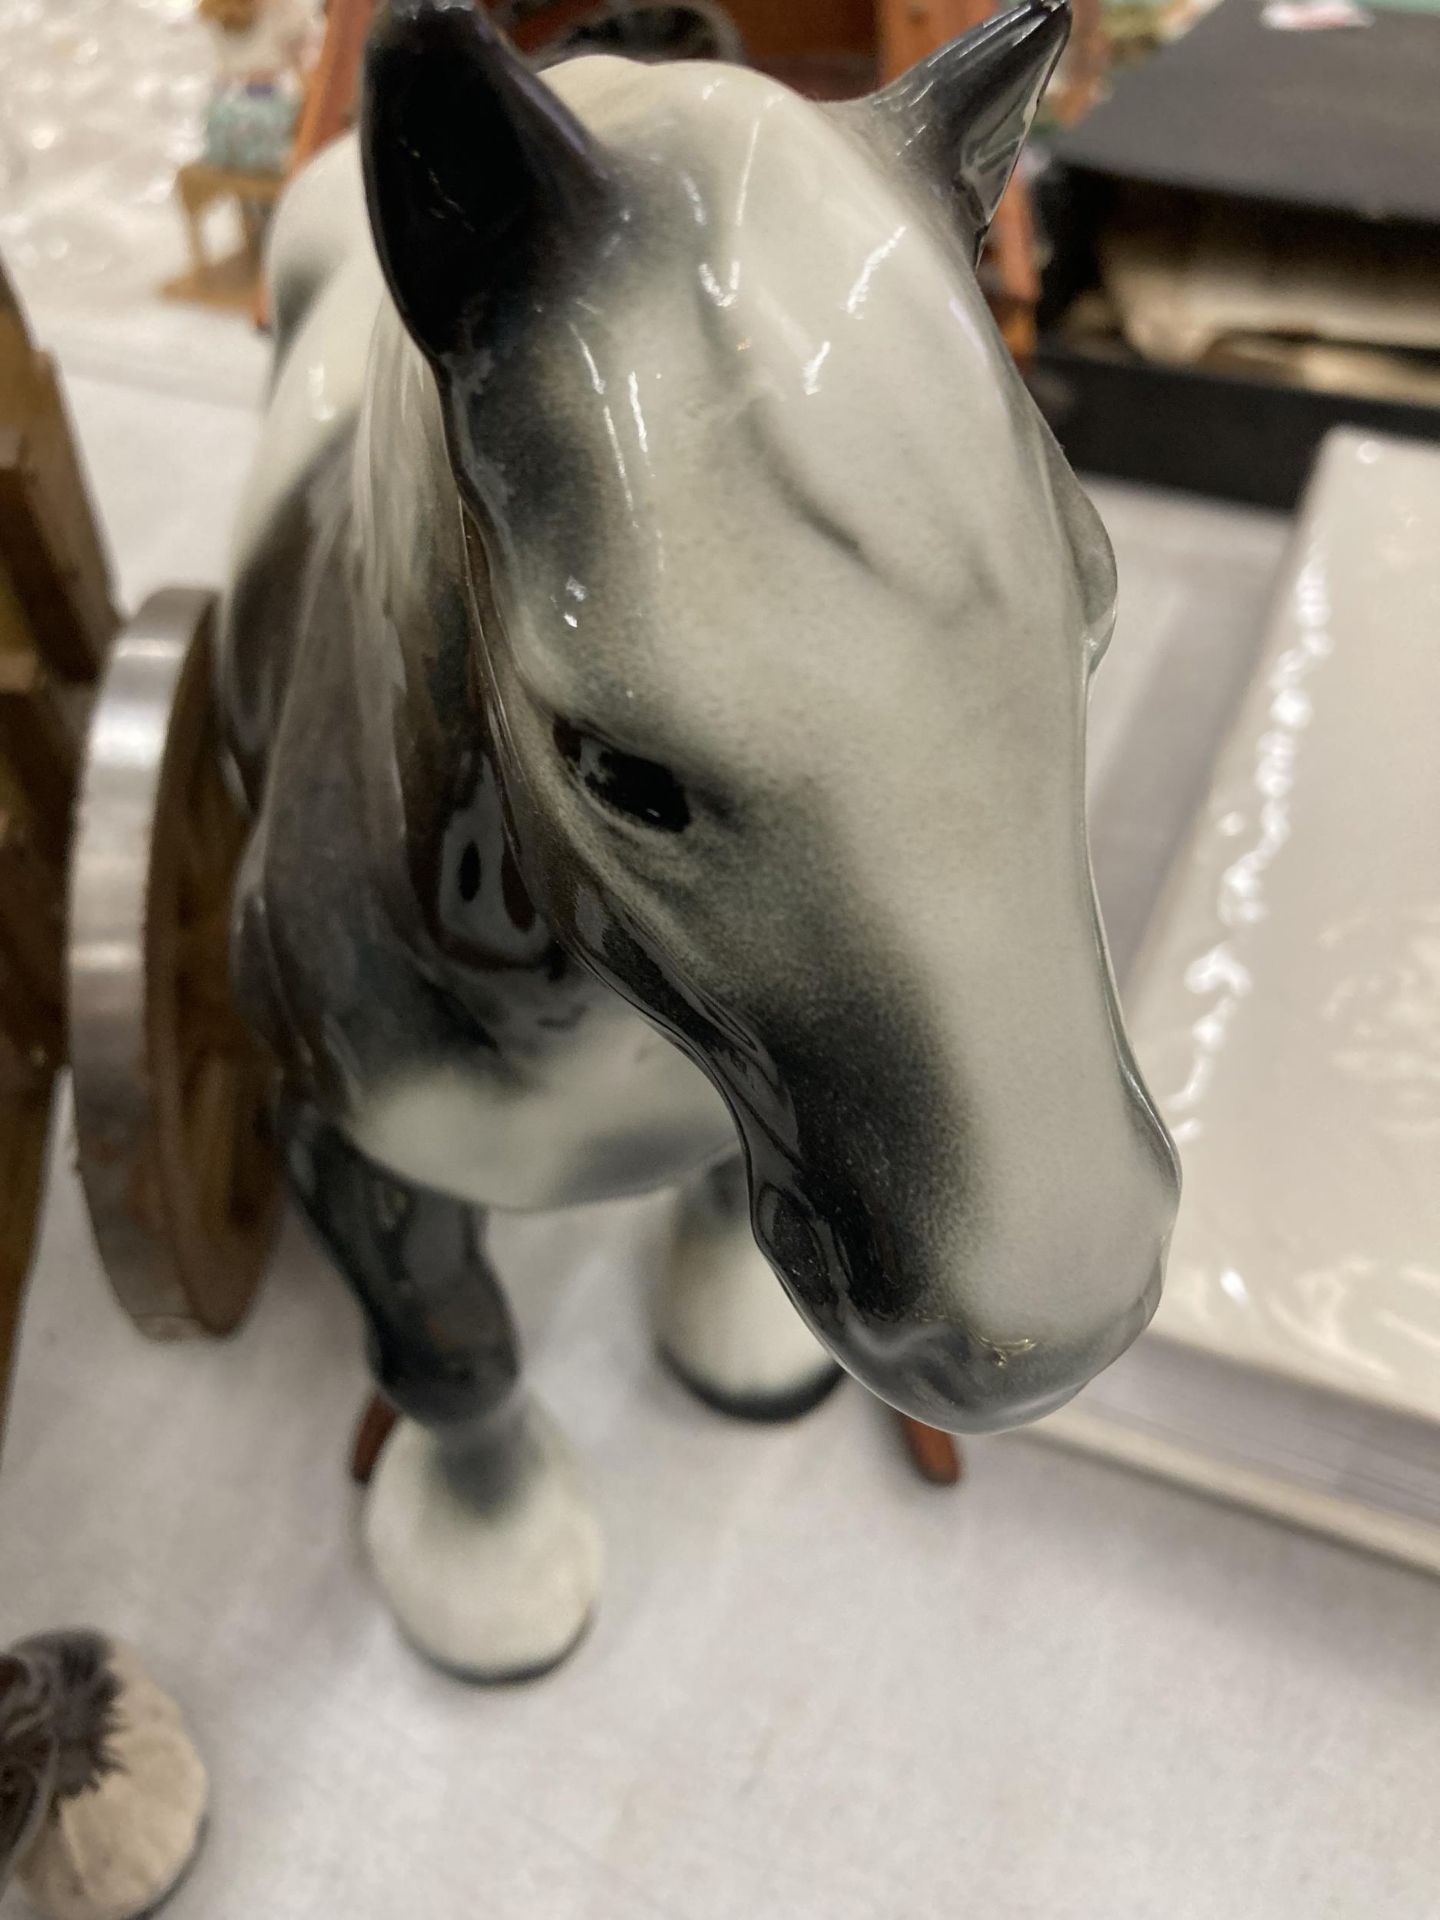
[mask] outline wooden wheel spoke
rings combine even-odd
[[[275,1185],[274,1152],[269,1124],[276,1079],[273,1063],[257,1051],[243,1063],[236,1104],[236,1170],[232,1212],[243,1223],[266,1205]]]
[[[238,825],[235,809],[225,786],[216,757],[218,744],[209,728],[201,745],[204,756],[198,768],[192,791],[193,814],[202,838],[209,844],[230,854]]]
[[[201,1002],[216,997],[228,1000],[230,917],[228,897],[180,926],[175,947],[175,975],[180,991]]]
[[[188,817],[179,828],[179,856],[176,888],[183,894],[190,894],[197,900],[203,898],[210,880],[208,872],[209,856],[193,817]]]
[[[230,1213],[238,1141],[236,1124],[241,1067],[229,1057],[212,1053],[199,1059],[190,1084],[186,1115],[193,1176],[203,1224],[212,1232],[220,1229]]]
[[[189,812],[180,830],[181,840],[180,879],[182,890],[189,894],[194,915],[206,918],[216,905],[228,903],[237,848],[233,825],[223,832],[212,822],[208,821],[202,809]]]

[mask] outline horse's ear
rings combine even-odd
[[[977,253],[1016,163],[1043,89],[1069,36],[1069,0],[1025,0],[1022,4],[992,19],[927,57],[889,86],[858,104],[868,132],[896,156],[910,160],[957,197],[961,218],[973,237]]]
[[[440,359],[461,344],[467,322],[488,299],[519,290],[533,261],[564,246],[567,226],[578,237],[589,231],[608,186],[603,156],[576,118],[527,67],[476,0],[389,0],[371,35],[365,62],[361,144],[370,220],[379,257],[402,320],[426,354]]]

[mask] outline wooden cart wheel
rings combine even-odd
[[[271,1243],[280,1192],[269,1130],[275,1067],[238,1018],[229,993],[228,938],[231,894],[247,829],[223,782],[211,694],[212,595],[174,588],[153,596],[117,641],[92,714],[72,856],[69,971],[70,1045],[80,1172],[103,1264],[118,1297],[142,1330],[156,1338],[233,1329],[253,1296]]]

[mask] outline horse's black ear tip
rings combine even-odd
[[[1071,0],[1028,0],[1037,27],[1044,35],[1047,44],[1058,50],[1068,39],[1072,28],[1073,18]]]
[[[520,61],[488,11],[475,0],[391,0],[380,8],[367,38],[363,67],[361,119],[367,132],[367,147],[379,136],[379,130],[399,117],[435,119],[436,87],[444,92],[476,83],[493,90],[512,76]]]
[[[1021,4],[995,13],[988,24],[1007,42],[1017,49],[1021,46],[1056,54],[1068,39],[1073,21],[1071,0],[1021,0]]]
[[[506,49],[507,41],[487,9],[476,0],[390,0],[381,7],[368,37],[368,57],[371,62],[392,55],[418,55],[465,50],[473,53]]]

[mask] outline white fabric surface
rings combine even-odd
[[[1136,970],[1131,1029],[1138,1058],[1186,1161],[1187,1185],[1156,1328],[1167,1338],[1433,1422],[1440,1407],[1440,867],[1435,854],[1440,791],[1434,724],[1440,708],[1440,577],[1434,531],[1440,512],[1440,449],[1353,431],[1331,435],[1310,488],[1258,670],[1184,853],[1183,881],[1168,892]]]
[[[615,1207],[556,1223],[515,1223],[504,1239],[541,1386],[589,1464],[607,1536],[609,1576],[598,1627],[571,1664],[535,1687],[476,1693],[427,1670],[398,1640],[359,1564],[343,1454],[364,1390],[355,1317],[339,1286],[293,1235],[252,1321],[229,1345],[146,1347],[105,1298],[64,1161],[31,1301],[0,1495],[0,1636],[85,1619],[131,1638],[182,1703],[213,1775],[212,1829],[201,1859],[169,1911],[179,1920],[653,1920],[902,1920],[954,1914],[1037,1920],[1275,1920],[1429,1915],[1440,1865],[1437,1588],[1431,1581],[1027,1441],[973,1444],[966,1486],[942,1493],[915,1481],[887,1418],[850,1389],[799,1426],[770,1430],[727,1425],[695,1405],[650,1362],[631,1274],[655,1242],[644,1210]]]
[[[588,1462],[607,1534],[608,1580],[597,1628],[571,1664],[535,1687],[475,1693],[426,1669],[398,1640],[360,1565],[344,1454],[366,1390],[354,1308],[293,1229],[252,1321],[229,1344],[147,1346],[108,1301],[79,1206],[61,1114],[49,1219],[30,1295],[0,1490],[0,1637],[82,1620],[132,1639],[183,1706],[213,1775],[212,1831],[196,1869],[166,1912],[184,1920],[905,1920],[980,1914],[988,1920],[1417,1920],[1436,1911],[1440,1866],[1440,1589],[1430,1580],[1020,1438],[971,1443],[965,1487],[940,1493],[913,1478],[888,1417],[849,1388],[799,1426],[763,1430],[728,1424],[693,1403],[651,1361],[638,1306],[658,1222],[655,1204],[503,1225],[498,1241],[542,1390]],[[1133,830],[1214,746],[1193,696],[1232,685],[1257,627],[1256,595],[1279,539],[1273,524],[1109,488],[1097,491],[1120,545],[1125,610],[1095,728],[1099,856],[1121,910],[1137,912],[1164,836]],[[243,411],[90,379],[75,382],[74,405],[129,599],[163,578],[216,577],[251,424]]]

